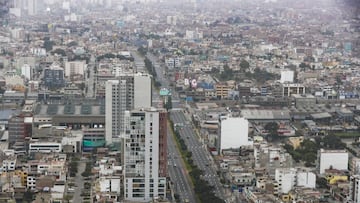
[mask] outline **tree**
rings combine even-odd
[[[66,45],[69,47],[76,46],[78,46],[78,42],[74,41],[72,41]]]
[[[319,188],[328,189],[329,188],[327,180],[325,178],[321,177],[322,178],[318,178],[316,179],[316,183],[318,187]]]
[[[323,146],[324,148],[331,149],[344,149],[346,145],[346,144],[343,143],[340,138],[334,135],[331,134],[326,136],[322,139]]]
[[[145,56],[147,53],[147,49],[141,46],[142,47],[140,47],[136,50],[141,54],[139,55]]]
[[[56,44],[52,41],[50,41],[47,37],[44,41],[43,46],[47,52],[52,50],[53,49],[53,45]]]
[[[165,105],[166,110],[169,111],[171,108],[172,110],[172,98],[173,97],[169,96],[167,97],[167,101]]]
[[[249,69],[250,65],[249,62],[243,59],[242,61],[241,59],[240,65],[241,71],[244,72]]]
[[[234,75],[233,74],[233,70],[229,68],[229,67],[226,63],[223,67],[223,72],[221,72],[220,77],[220,78],[224,80],[228,80],[232,79]]]
[[[65,50],[59,48],[57,49],[56,49],[50,53],[54,54],[57,54],[62,56],[66,56],[66,54]]]
[[[275,122],[270,122],[266,124],[264,128],[268,133],[268,134],[267,138],[271,140],[279,138],[278,137],[278,133],[279,125]]]

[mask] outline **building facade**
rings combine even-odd
[[[127,74],[119,77],[115,80],[108,80],[106,83],[105,103],[106,119],[106,144],[112,144],[112,138],[120,137],[125,134],[124,127],[124,112],[131,110],[135,108],[150,108],[152,100],[151,85],[151,76],[146,74]]]
[[[285,97],[289,97],[294,94],[303,94],[307,93],[305,91],[305,86],[304,86],[301,84],[283,84],[282,88],[283,90],[283,96]]]
[[[345,150],[328,150],[320,149],[318,152],[318,167],[317,165],[320,174],[324,174],[326,169],[327,169],[348,170],[348,166],[349,156],[348,152]]]
[[[72,77],[77,75],[84,76],[84,75],[86,68],[86,62],[84,61],[70,61],[65,63],[65,76],[68,77]]]
[[[104,147],[105,145],[105,129],[103,128],[87,128],[83,129],[83,142],[82,144],[84,153],[85,152],[90,152],[99,147]]]
[[[124,140],[124,152],[123,156],[124,164],[124,195],[126,200],[141,202],[147,202],[152,200],[155,198],[165,198],[166,192],[166,176],[164,176],[166,172],[167,157],[166,148],[167,148],[166,141],[167,128],[166,127],[166,112],[161,112],[154,109],[149,109],[147,110],[134,110],[130,112],[126,111],[126,134]]]
[[[228,149],[232,148],[235,149],[239,149],[239,147],[246,146],[250,145],[251,144],[248,140],[248,132],[249,124],[247,119],[239,117],[231,117],[225,116],[220,118],[219,127],[218,129],[220,130],[219,136],[220,144],[219,148],[220,154],[224,149]]]
[[[350,177],[350,182],[349,199],[350,199],[352,203],[360,203],[360,176],[358,175],[354,175]]]
[[[48,68],[47,67],[44,71],[44,75],[43,80],[46,87],[51,89],[64,87],[65,86],[64,69],[59,66],[55,65]]]
[[[31,137],[32,131],[32,114],[18,114],[20,115],[16,115],[9,119],[8,124],[9,139],[9,143],[11,147],[15,148],[15,144],[16,142],[20,143],[24,143],[26,137]],[[25,149],[23,145],[21,150]]]

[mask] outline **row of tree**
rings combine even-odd
[[[71,161],[69,165],[69,173],[70,177],[75,177],[78,171],[78,159],[74,156],[72,156]]]
[[[194,163],[193,159],[192,158],[192,152],[188,150],[184,140],[181,137],[179,131],[175,130],[175,135],[177,140],[180,145],[181,153],[185,156],[185,160],[186,162],[190,167],[191,168],[189,174],[194,184],[194,190],[196,194],[200,201],[201,202],[222,203],[225,201],[216,196],[214,192],[213,193],[214,187],[210,185],[209,185],[208,181],[207,181],[202,178],[204,174],[204,172],[197,167]],[[171,121],[172,126],[173,128],[173,124]]]
[[[154,67],[151,61],[152,60],[149,60],[146,56],[144,60],[145,67],[148,71],[149,75],[150,73],[155,79],[157,76],[157,75]]]

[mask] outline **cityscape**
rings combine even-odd
[[[89,0],[0,0],[0,203],[153,203],[157,202],[174,203],[360,203],[360,0]]]

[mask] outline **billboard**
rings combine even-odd
[[[160,96],[167,96],[171,95],[171,92],[166,88],[162,88],[162,90],[161,88],[159,92]]]

